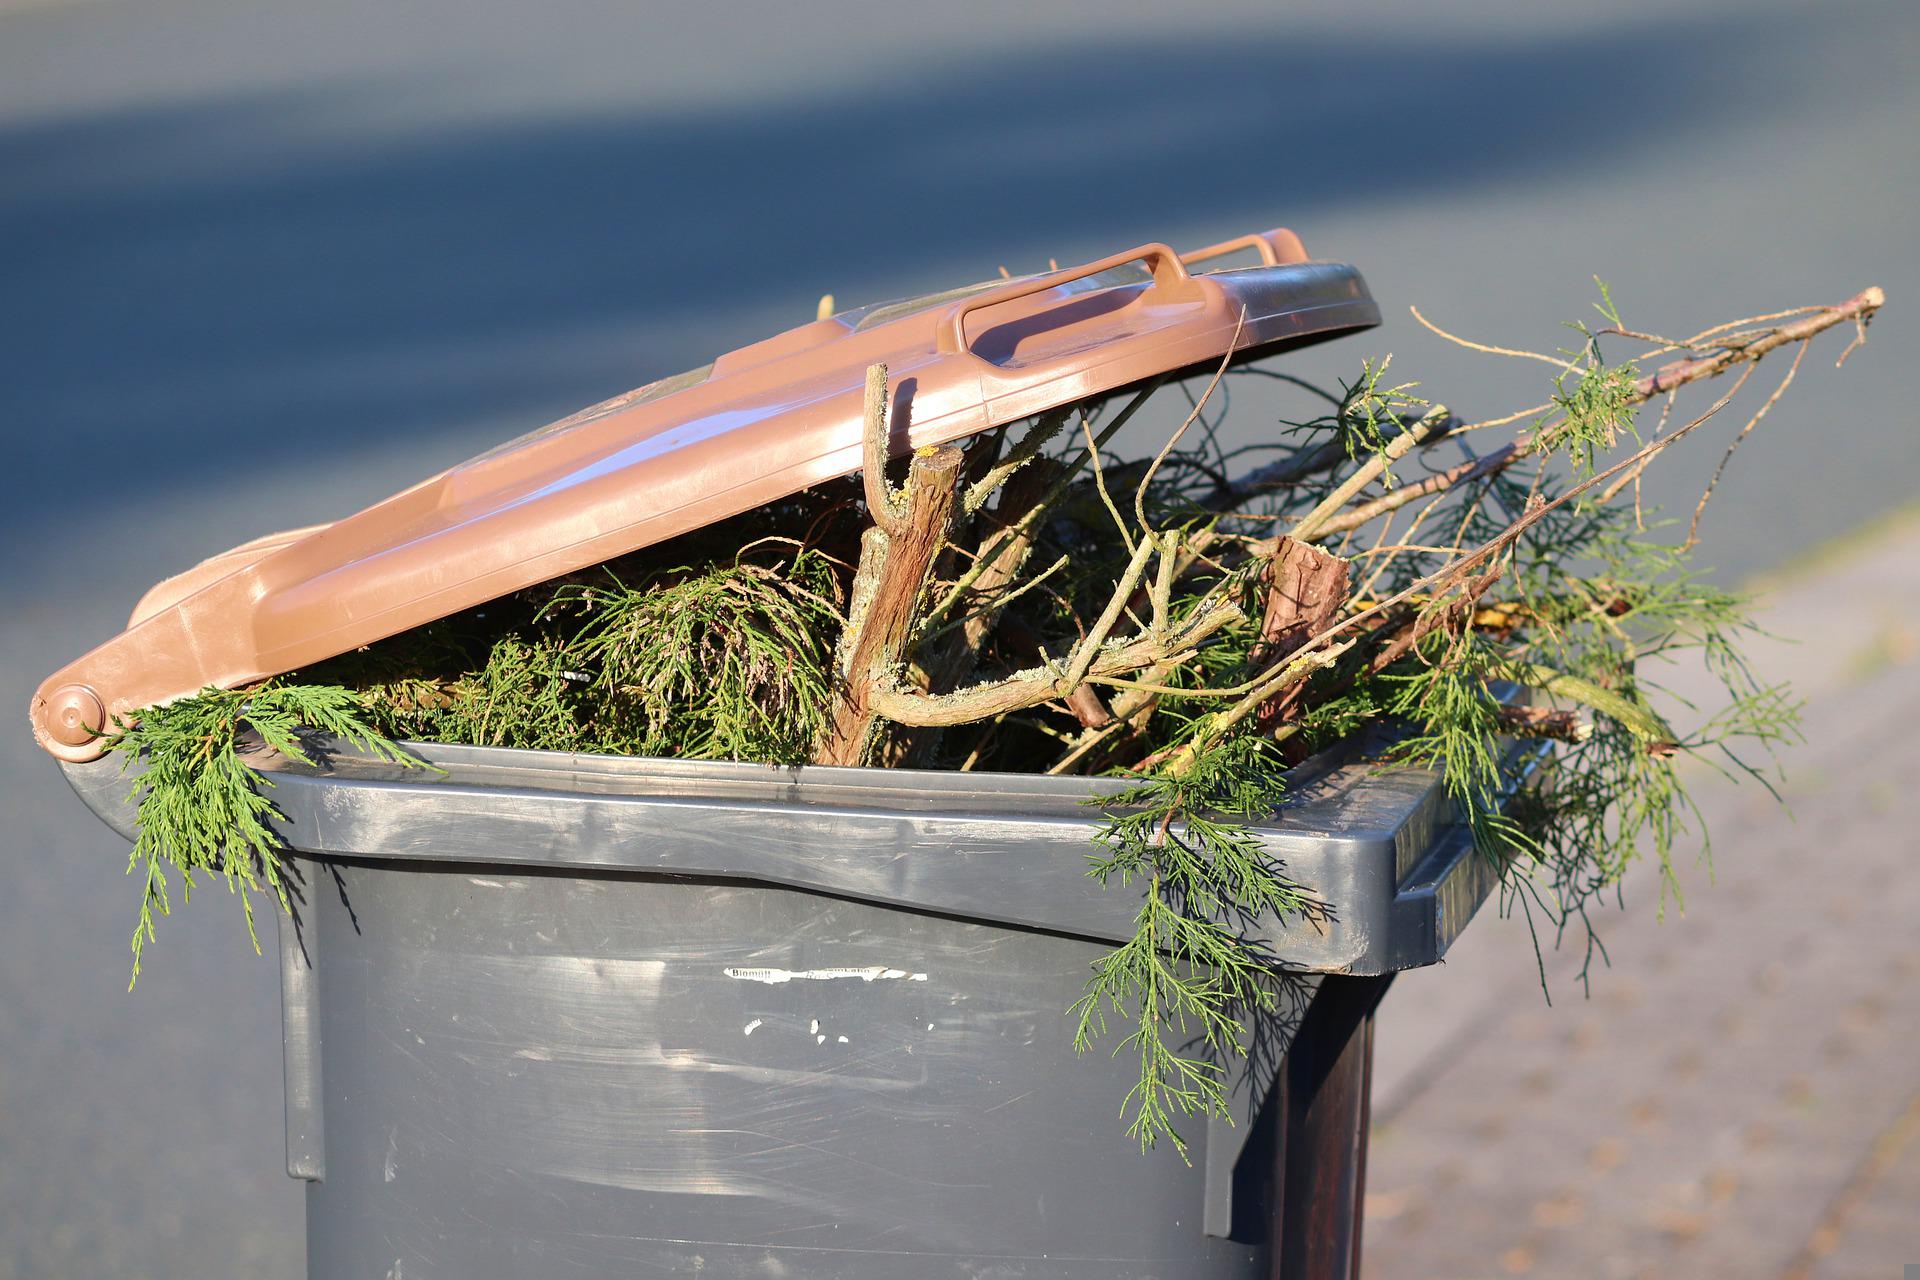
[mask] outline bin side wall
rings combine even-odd
[[[1079,994],[1099,945],[780,889],[612,874],[584,876],[482,868],[302,861],[308,890],[301,929],[316,970],[327,1176],[308,1190],[311,1275],[640,1276],[699,1273],[796,1277],[1263,1276],[1264,1248],[1204,1236],[1202,1159],[1189,1169],[1171,1149],[1136,1153],[1116,1118],[1134,1071],[1131,1059],[1073,1055],[1064,1011]]]

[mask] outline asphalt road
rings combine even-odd
[[[1382,352],[1458,408],[1506,407],[1538,397],[1537,370],[1448,349],[1404,319],[1407,302],[1489,342],[1540,344],[1585,310],[1599,273],[1637,324],[1672,330],[1886,286],[1894,307],[1843,376],[1811,360],[1796,394],[1741,456],[1707,526],[1708,553],[1731,576],[1762,567],[1908,498],[1916,488],[1904,308],[1920,278],[1909,212],[1920,183],[1920,93],[1906,71],[1920,45],[1920,11],[1907,4],[1463,5],[1438,13],[1373,2],[1324,11],[1247,2],[1167,13],[1164,6],[751,4],[677,9],[577,0],[521,5],[210,0],[25,4],[0,3],[0,676],[0,706],[21,707],[40,676],[116,629],[145,585],[254,534],[341,515],[523,428],[807,318],[823,291],[851,304],[1160,239],[1191,245],[1274,223],[1293,225],[1319,255],[1358,262],[1393,317],[1383,331],[1301,358],[1320,377]],[[0,741],[0,1153],[0,1277],[298,1275],[300,1195],[280,1171],[277,993],[272,965],[247,951],[232,903],[212,891],[168,923],[137,993],[123,991],[135,887],[121,877],[125,849],[89,820],[18,721]],[[1713,464],[1709,444],[1653,496],[1678,500]],[[1278,410],[1250,396],[1235,408],[1236,429],[1259,432]]]

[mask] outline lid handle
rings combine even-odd
[[[1141,297],[1167,301],[1185,301],[1191,298],[1193,282],[1179,255],[1164,243],[1151,243],[1083,265],[1026,279],[956,302],[941,319],[936,336],[938,350],[949,355],[970,350],[964,322],[972,312],[1029,296],[1138,261],[1148,264],[1153,273],[1153,283]]]
[[[1264,267],[1307,262],[1309,258],[1299,237],[1287,228],[1276,228],[1265,232],[1247,234],[1182,255],[1182,262],[1188,266],[1221,257],[1240,250],[1251,249],[1257,252]]]

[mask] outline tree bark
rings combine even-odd
[[[916,454],[912,462],[904,495],[893,507],[887,528],[877,524],[864,534],[848,628],[840,653],[836,696],[814,757],[817,764],[865,765],[873,749],[880,718],[874,706],[874,693],[903,663],[932,565],[945,543],[965,456],[960,449],[945,447]]]
[[[1257,674],[1286,659],[1309,641],[1334,625],[1350,594],[1350,562],[1304,542],[1283,536],[1263,575],[1265,594],[1260,640],[1251,654]],[[1268,727],[1289,716],[1305,691],[1302,683],[1269,702],[1258,715],[1258,723]]]

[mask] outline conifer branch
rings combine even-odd
[[[1834,306],[1824,307],[1775,327],[1720,338],[1721,349],[1709,355],[1676,361],[1636,380],[1624,398],[1626,404],[1636,405],[1696,382],[1716,377],[1744,365],[1750,366],[1784,345],[1807,342],[1836,325],[1851,322],[1865,326],[1885,303],[1884,291],[1875,285]],[[1326,501],[1291,532],[1302,541],[1316,541],[1351,531],[1421,498],[1498,473],[1557,441],[1569,423],[1566,415],[1545,422],[1524,437],[1482,457],[1456,465],[1416,483],[1391,490],[1383,496],[1337,516],[1328,511]],[[1350,484],[1340,487],[1347,502],[1361,489]],[[1384,466],[1367,464],[1368,481],[1377,478]],[[1456,427],[1452,433],[1470,431],[1491,423]]]

